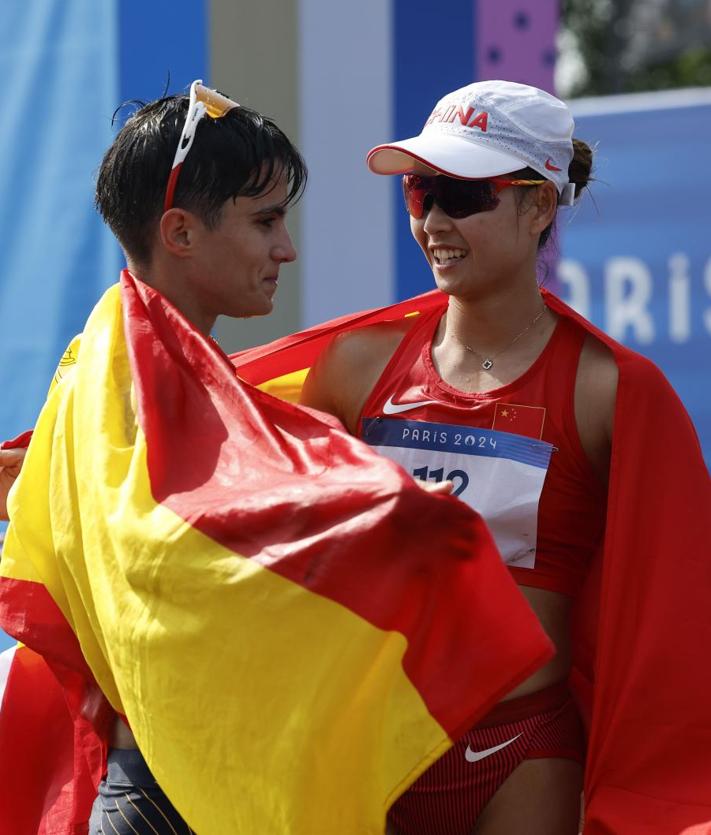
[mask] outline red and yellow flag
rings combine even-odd
[[[124,273],[121,285],[108,290],[86,324],[75,368],[52,390],[38,422],[21,475],[10,497],[11,520],[0,570],[0,625],[42,657],[57,679],[74,723],[75,779],[99,774],[105,725],[104,699],[127,718],[153,774],[189,825],[202,835],[238,832],[283,835],[383,833],[386,809],[409,784],[488,708],[550,656],[550,644],[507,573],[480,518],[453,497],[427,495],[399,468],[314,413],[273,397],[236,377],[231,362],[157,293]],[[45,797],[42,832],[81,832],[88,812],[78,800],[72,812]],[[9,797],[1,832],[26,835]],[[4,749],[0,757],[0,784],[12,758]]]

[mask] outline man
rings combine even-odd
[[[271,311],[281,264],[294,260],[296,254],[285,224],[287,208],[300,194],[306,179],[306,168],[297,150],[277,126],[249,108],[237,107],[223,97],[194,84],[189,103],[182,97],[168,97],[143,107],[129,119],[104,158],[97,182],[96,205],[124,249],[129,271],[173,303],[203,333],[208,336],[219,313],[236,316],[264,315]],[[110,742],[114,750],[107,779],[102,784],[93,829],[97,832],[151,824],[159,826],[184,824],[151,775],[125,722],[115,719]],[[6,490],[19,473],[25,449],[0,450],[1,516],[7,519]],[[182,149],[188,149],[200,120],[202,153],[177,159]],[[209,107],[220,113],[219,119],[205,118]],[[169,148],[179,147],[171,169]],[[117,791],[116,782],[125,784]]]

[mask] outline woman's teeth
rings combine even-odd
[[[436,263],[441,266],[444,266],[461,259],[467,255],[466,251],[461,249],[439,248],[435,248],[433,251],[433,256]]]

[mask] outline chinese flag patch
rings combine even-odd
[[[541,439],[542,435],[546,411],[545,407],[503,403],[498,402],[495,407],[492,430],[507,432],[537,439]]]

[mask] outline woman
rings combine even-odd
[[[582,728],[565,684],[570,668],[570,616],[572,604],[603,533],[617,369],[609,350],[575,323],[554,313],[536,282],[537,255],[550,236],[559,204],[571,203],[588,183],[592,159],[588,145],[572,139],[573,121],[566,105],[539,89],[509,82],[487,81],[469,85],[442,98],[418,137],[372,149],[367,160],[372,172],[404,175],[403,186],[413,236],[425,254],[439,289],[449,298],[447,306],[397,323],[382,324],[341,336],[314,366],[305,386],[302,402],[337,415],[349,429],[425,480],[451,479],[456,493],[484,515],[518,584],[556,646],[557,656],[514,691],[410,788],[391,809],[390,826],[400,833],[567,835],[578,831],[584,748]]]

